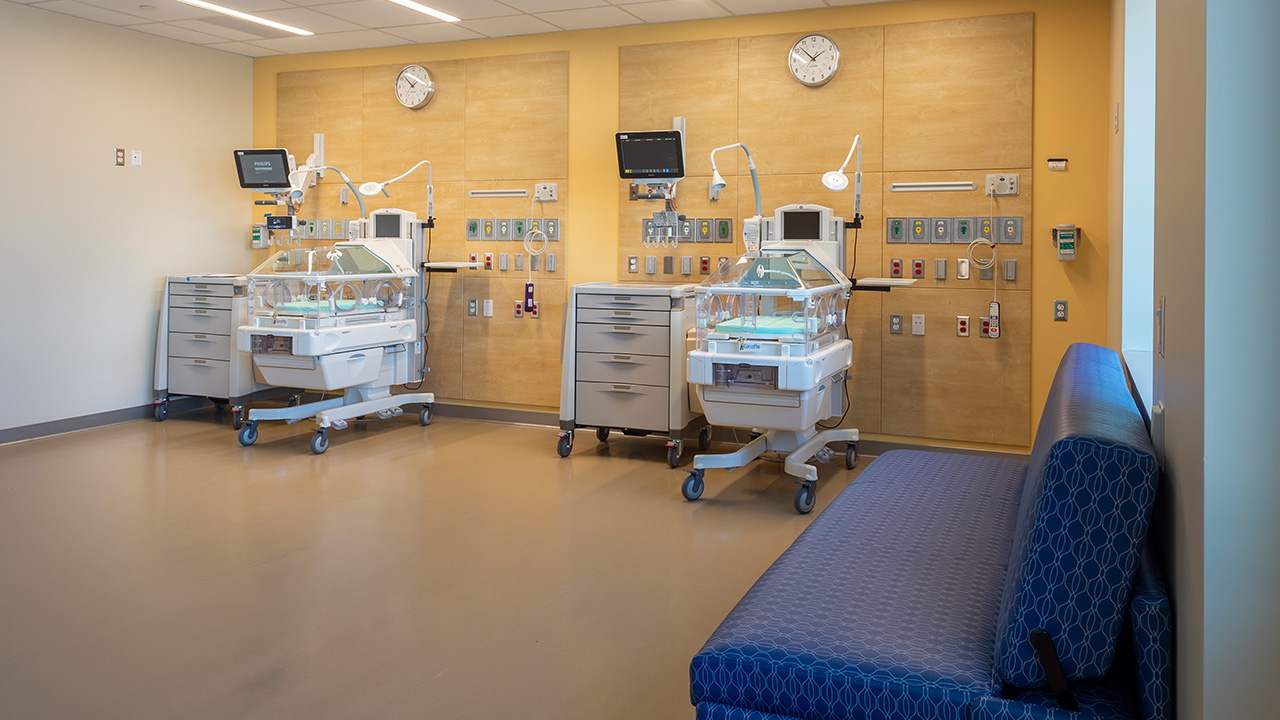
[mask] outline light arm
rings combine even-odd
[[[407,171],[392,179],[381,183],[375,182],[366,182],[360,186],[359,193],[368,197],[372,197],[380,192],[389,197],[385,189],[389,185],[394,183],[408,176],[424,164],[428,165],[427,208],[427,217],[433,217],[434,197],[432,179],[432,166],[429,160],[424,160],[419,162]]]
[[[741,148],[747,156],[749,169],[751,173],[755,195],[756,211],[755,216],[760,218],[762,211],[760,188],[755,164],[747,147],[741,142],[719,147],[711,151],[711,161],[713,172],[712,188],[717,190],[725,188],[726,184],[716,168],[714,157],[715,153],[724,150],[735,148]]]
[[[854,140],[848,155],[839,170],[831,171],[823,175],[822,182],[827,189],[838,192],[842,191],[850,184],[844,171],[856,150],[857,156],[857,161],[854,182],[854,227],[860,227],[862,217],[860,211],[862,183],[860,134],[855,136]]]
[[[345,174],[337,168],[332,166],[323,166],[323,169],[328,169],[338,173],[340,177],[356,197],[359,203],[361,218],[366,217],[365,205],[359,192]],[[316,171],[322,168],[314,168],[304,167],[291,172],[289,176],[292,183],[293,175],[311,173]],[[300,188],[295,188],[291,193],[291,197],[297,200],[301,200],[304,190]]]

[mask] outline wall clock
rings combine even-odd
[[[824,35],[818,34],[810,34],[798,40],[791,49],[788,55],[788,66],[791,73],[796,80],[809,87],[819,87],[830,81],[835,75],[839,67],[840,52],[834,41]]]
[[[412,63],[401,70],[395,82],[394,90],[397,99],[405,108],[418,109],[428,104],[431,100],[435,91],[435,83],[431,74],[426,68]]]

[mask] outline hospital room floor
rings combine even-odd
[[[691,718],[687,664],[706,638],[759,575],[854,477],[839,459],[821,466],[817,509],[802,517],[791,508],[795,485],[770,461],[732,472],[708,471],[704,499],[690,504],[680,497],[681,471],[668,468],[660,439],[612,437],[607,446],[581,431],[569,460],[556,456],[554,429],[439,418],[426,429],[407,416],[372,427],[335,432],[326,455],[313,456],[305,427],[264,422],[256,446],[240,448],[227,418],[208,408],[172,416],[167,422],[140,421],[0,447],[0,718],[309,718],[584,718]]]

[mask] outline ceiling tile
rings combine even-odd
[[[757,14],[778,12],[785,9],[787,11],[829,7],[823,0],[788,0],[784,8],[780,7],[781,3],[776,0],[717,0],[719,4],[735,15]]]
[[[460,41],[485,37],[480,34],[462,27],[456,23],[438,22],[434,23],[387,28],[384,31],[413,42],[423,44],[431,43]]]
[[[278,55],[283,54],[276,51],[270,50],[246,43],[236,42],[228,42],[226,43],[217,43],[204,46],[210,48],[252,57],[260,57]]]
[[[203,44],[223,42],[225,38],[163,23],[152,23],[146,24],[129,26],[130,29],[157,35],[171,39],[196,44]]]
[[[177,2],[173,0],[80,0],[88,4],[140,17],[143,22],[164,22],[175,20],[191,19],[210,16],[214,13]],[[140,5],[149,5],[154,8],[150,10],[140,9]]]
[[[537,16],[565,30],[577,30],[595,28],[613,27],[641,23],[638,18],[616,7],[602,7],[554,12],[541,12]]]
[[[55,0],[51,2],[39,2],[30,6],[98,22],[116,25],[131,25],[144,23],[147,21],[137,16],[123,13],[92,5],[88,5],[74,0]]]
[[[361,30],[352,32],[326,34],[307,37],[295,36],[284,38],[264,40],[255,44],[288,54],[339,51],[408,44],[405,40],[376,30]]]
[[[261,11],[273,10],[290,8],[299,5],[309,4],[309,0],[299,0],[295,3],[282,0],[205,0],[207,1],[231,9],[247,13],[257,13]],[[149,2],[154,5],[163,2],[168,3],[176,0],[137,0],[141,2]]]
[[[609,6],[609,3],[604,0],[503,0],[504,4],[523,12],[540,14],[564,10]]]
[[[322,11],[317,11],[304,8],[294,8],[292,9],[254,13],[259,17],[310,31],[317,34],[352,31],[362,29],[361,25],[351,23],[331,16]]]
[[[287,33],[229,17],[212,19],[172,21],[170,25],[212,35],[230,41],[258,40],[267,37],[282,37]],[[218,22],[219,19],[230,21],[235,24]],[[249,28],[261,28],[261,32],[255,32]]]
[[[490,37],[503,37],[530,34],[556,32],[559,28],[533,16],[525,15],[514,15],[507,17],[490,18],[463,22],[465,27]]]
[[[430,17],[384,0],[361,0],[357,1],[323,6],[319,11],[337,17],[363,27],[375,28],[419,24]]]
[[[709,0],[663,0],[656,2],[620,5],[627,11],[650,23],[661,23],[730,16],[728,12]]]
[[[505,4],[491,0],[415,0],[434,9],[439,10],[464,20],[513,15],[517,14],[509,4]]]

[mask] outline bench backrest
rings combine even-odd
[[[1029,638],[1032,631],[1041,627],[1051,634],[1069,680],[1105,675],[1113,659],[1156,492],[1157,468],[1149,434],[1128,387],[1122,360],[1113,350],[1080,342],[1069,348],[1058,368],[1033,445],[1016,526],[996,638],[996,674],[1006,682],[1019,687],[1039,687],[1047,682]]]

